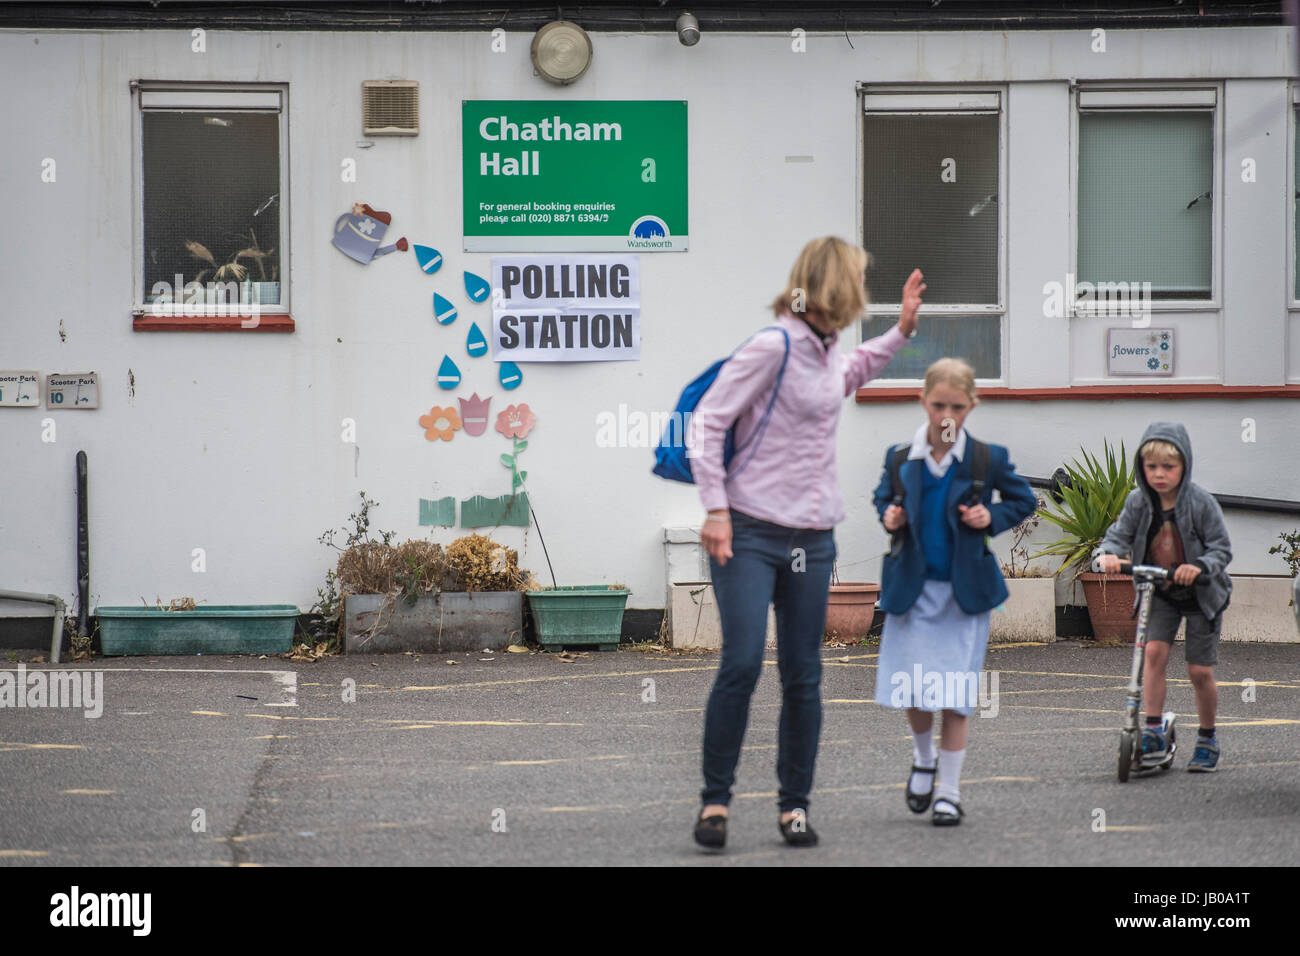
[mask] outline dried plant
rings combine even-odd
[[[523,589],[527,583],[527,576],[519,569],[517,552],[501,545],[482,535],[470,534],[454,540],[447,548],[447,554],[455,571],[458,589],[466,591],[510,591]]]

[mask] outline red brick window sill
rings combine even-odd
[[[219,331],[252,332],[293,332],[296,326],[290,314],[283,313],[262,313],[255,317],[251,314],[199,315],[155,315],[148,312],[133,316],[133,331]]]
[[[1162,385],[1129,384],[1042,388],[981,387],[976,390],[980,401],[1089,401],[1127,399],[1274,399],[1285,398],[1300,399],[1300,385],[1264,386],[1234,386],[1210,384]],[[861,388],[855,394],[856,403],[886,403],[917,402],[920,386]]]

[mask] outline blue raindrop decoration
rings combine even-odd
[[[435,318],[439,324],[447,325],[454,321],[457,317],[458,313],[455,307],[450,301],[435,292],[433,298],[433,309]]]
[[[441,267],[443,260],[441,253],[431,247],[415,244],[413,246],[420,269],[427,274],[433,274]]]
[[[522,381],[522,373],[518,366],[512,361],[505,361],[500,363],[499,378],[500,384],[507,390],[512,390],[518,387]]]
[[[488,282],[478,275],[465,271],[464,276],[466,291],[471,301],[477,303],[486,300],[490,292],[490,286]]]
[[[488,344],[483,334],[476,323],[472,323],[469,330],[467,338],[467,348],[468,354],[472,357],[478,357],[486,353],[488,348]]]
[[[461,380],[461,374],[459,369],[449,356],[445,355],[438,369],[437,382],[440,388],[448,390],[456,388]]]

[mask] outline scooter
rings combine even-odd
[[[1120,783],[1127,782],[1131,773],[1145,774],[1156,770],[1167,771],[1172,765],[1176,749],[1176,714],[1172,711],[1163,712],[1163,727],[1168,739],[1167,756],[1157,764],[1144,764],[1141,745],[1141,728],[1139,722],[1142,694],[1142,678],[1151,602],[1156,583],[1172,579],[1172,572],[1164,568],[1148,565],[1134,565],[1129,562],[1120,562],[1119,572],[1132,576],[1138,596],[1137,607],[1137,626],[1134,644],[1133,657],[1125,707],[1125,726],[1121,729],[1117,767],[1117,773]],[[1094,560],[1093,569],[1099,570]],[[1205,583],[1198,577],[1198,583]]]

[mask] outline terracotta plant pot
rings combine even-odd
[[[866,636],[871,626],[876,602],[879,596],[880,585],[872,583],[842,583],[831,585],[828,600],[825,630],[825,636],[845,641],[856,641]]]
[[[1131,577],[1120,574],[1101,574],[1088,572],[1078,576],[1083,588],[1095,639],[1099,641],[1134,641],[1136,633],[1136,619],[1133,615],[1135,591]]]

